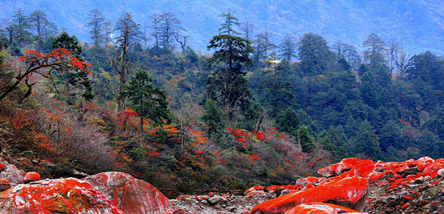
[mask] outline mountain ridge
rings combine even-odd
[[[216,34],[220,21],[219,14],[230,10],[242,21],[248,21],[256,26],[256,33],[266,30],[270,31],[276,43],[287,33],[300,37],[303,33],[312,32],[319,34],[324,37],[331,43],[338,41],[352,44],[360,48],[362,43],[371,32],[377,32],[384,40],[395,39],[399,41],[409,53],[417,53],[429,50],[440,55],[444,55],[444,37],[444,2],[432,1],[401,1],[397,0],[389,2],[383,1],[350,1],[342,0],[333,2],[328,0],[309,1],[305,0],[295,2],[288,0],[268,1],[238,1],[230,0],[226,1],[214,0],[208,1],[196,0],[174,1],[170,0],[152,1],[123,0],[113,1],[98,1],[88,0],[82,1],[68,0],[64,1],[56,0],[36,0],[31,2],[20,0],[1,0],[5,12],[0,15],[0,20],[4,20],[12,16],[17,9],[22,8],[27,15],[36,9],[44,10],[52,21],[56,22],[60,29],[65,29],[70,33],[77,35],[83,41],[90,41],[86,24],[88,11],[95,8],[100,9],[107,19],[115,23],[122,12],[126,11],[134,14],[136,21],[142,25],[149,25],[151,14],[165,12],[172,12],[182,21],[183,25],[191,39],[191,45],[194,49],[205,52],[207,44],[212,35]]]

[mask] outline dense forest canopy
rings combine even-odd
[[[52,152],[59,154],[63,145],[55,142],[82,144],[82,133],[68,131],[74,127],[90,127],[83,129],[94,137],[90,147],[99,150],[100,161],[93,163],[71,150],[66,161],[73,166],[93,171],[108,168],[123,169],[148,180],[173,193],[208,190],[210,182],[218,181],[218,188],[239,188],[255,183],[284,183],[293,179],[295,175],[309,174],[321,164],[352,156],[388,161],[402,160],[424,156],[439,157],[444,153],[444,58],[431,51],[416,53],[406,52],[396,39],[384,40],[375,31],[362,41],[362,50],[344,41],[328,41],[319,34],[307,32],[300,37],[290,34],[272,39],[271,29],[261,32],[251,30],[252,23],[238,18],[234,12],[225,12],[220,15],[221,24],[207,44],[207,54],[200,54],[190,47],[190,36],[179,18],[172,12],[153,13],[145,26],[137,22],[133,14],[125,11],[114,24],[98,9],[89,10],[87,26],[90,38],[83,42],[53,22],[42,9],[27,13],[20,8],[0,30],[0,64],[8,65],[0,75],[0,100],[4,106],[12,106],[10,102],[17,101],[24,112],[40,111],[61,127],[51,131],[28,127],[38,114],[17,113],[19,120],[15,127],[21,134],[27,126],[35,136],[37,132],[58,146]],[[14,62],[24,66],[15,71],[10,67]],[[306,163],[305,167],[295,168],[301,163]],[[101,147],[94,147],[94,143],[100,142]],[[167,189],[170,183],[175,183],[174,187]],[[40,117],[39,123],[46,124]],[[69,133],[62,134],[61,128]]]

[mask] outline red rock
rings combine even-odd
[[[285,190],[283,189],[290,190],[299,190],[303,187],[299,185],[273,185],[271,186],[266,187],[267,192],[268,191],[270,191]]]
[[[120,172],[105,172],[85,178],[90,184],[105,195],[107,199],[114,203],[126,214],[157,214],[172,213],[174,212],[173,205],[163,194],[150,184],[142,180],[137,179],[126,173]]]
[[[283,213],[300,204],[316,202],[345,202],[356,203],[366,193],[367,189],[368,181],[372,181],[382,191],[380,196],[387,196],[387,190],[391,194],[397,194],[403,189],[408,189],[415,185],[425,182],[430,186],[439,185],[442,179],[435,178],[444,176],[444,159],[439,159],[435,160],[429,157],[423,157],[416,160],[411,159],[403,162],[374,162],[370,160],[363,160],[356,158],[347,158],[338,163],[327,166],[318,170],[318,174],[325,176],[320,178],[312,177],[301,178],[296,181],[300,188],[290,193],[257,205],[253,208],[252,213]],[[271,186],[266,188],[268,191],[272,191],[285,189],[285,186]],[[405,196],[403,202],[413,200],[411,196]],[[398,209],[402,206],[412,206],[409,204],[398,204]],[[420,194],[418,192],[414,198],[418,198]],[[443,188],[439,187],[441,192],[444,192]],[[355,182],[349,182],[351,178]],[[370,204],[369,207],[373,206],[375,204]]]
[[[41,177],[39,173],[35,172],[30,172],[26,173],[24,180],[27,181],[39,180]]]
[[[248,189],[244,192],[244,195],[247,195],[251,192],[259,190],[262,190],[266,189],[262,186],[254,186]]]
[[[407,195],[403,197],[404,199],[408,200],[412,200],[412,197]]]
[[[9,189],[11,186],[10,181],[8,179],[2,178],[4,179],[0,179],[0,191],[3,191]]]
[[[433,163],[435,161],[431,158],[426,156],[427,157],[423,157],[419,159],[415,162],[418,170],[421,171],[423,171],[428,165]]]
[[[1,164],[0,162],[0,171],[3,171],[6,167],[6,165],[5,164]]]
[[[390,173],[394,173],[390,170],[386,171],[378,172],[374,172],[369,174],[369,179],[375,183],[379,180],[385,176]]]
[[[403,209],[407,207],[411,205],[408,203],[406,203],[400,207]]]
[[[358,214],[361,212],[344,207],[333,204],[325,203],[312,203],[310,204],[301,204],[285,212],[285,214],[305,214],[309,213],[314,214],[330,214],[347,213],[351,213]]]
[[[40,213],[44,214],[49,213],[82,213],[97,214],[101,213],[120,214],[125,214],[121,210],[116,207],[111,201],[107,200],[105,196],[85,181],[73,178],[69,178],[65,179],[42,180],[29,184],[21,184],[14,187],[3,193],[7,197],[0,197],[0,213],[5,214],[17,214]]]
[[[369,160],[363,160],[356,158],[346,158],[341,161],[341,162],[322,168],[317,171],[318,173],[319,174],[325,177],[330,177],[334,175],[339,175],[343,173],[344,171],[348,170],[353,171],[352,173],[365,177],[373,171],[375,167],[375,163],[373,161]]]
[[[367,193],[368,180],[366,178],[354,177],[348,177],[335,182],[331,182],[298,192],[290,193],[257,205],[252,209],[252,213],[271,214],[282,213],[301,203],[323,202],[327,201],[346,202],[356,203],[359,200]]]

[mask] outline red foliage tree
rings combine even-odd
[[[45,78],[50,78],[51,71],[55,70],[69,72],[88,71],[91,75],[91,72],[87,68],[92,65],[82,61],[75,57],[68,51],[62,48],[58,48],[48,53],[41,53],[35,50],[26,50],[25,53],[27,55],[20,57],[20,61],[24,63],[25,67],[24,71],[19,71],[14,79],[16,80],[1,90],[3,91],[0,95],[0,101],[4,98],[10,93],[16,89],[20,83],[25,83],[28,89],[24,98],[30,95],[32,91],[32,87],[35,83],[30,83],[30,77],[34,74],[38,74]]]

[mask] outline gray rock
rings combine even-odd
[[[24,182],[25,171],[21,170],[18,169],[15,165],[9,164],[8,164],[4,170],[0,172],[0,179],[3,178],[4,178],[8,179],[11,183],[12,185],[16,184],[20,184]]]
[[[443,169],[439,169],[437,173],[440,177],[444,177],[444,167]]]
[[[218,195],[213,195],[215,196],[210,197],[208,200],[209,203],[213,205],[218,203],[219,202],[223,200],[223,199],[222,197]]]

